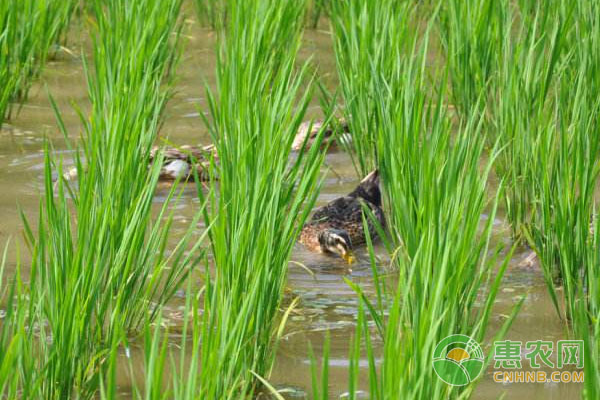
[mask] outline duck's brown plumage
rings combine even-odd
[[[329,149],[334,148],[337,142],[333,139],[339,135],[347,135],[349,132],[349,126],[345,119],[340,119],[324,127],[325,122],[321,120],[313,121],[306,121],[301,124],[295,137],[292,146],[292,150],[297,151],[301,150],[306,140],[306,148],[310,148],[314,143],[320,130],[324,129],[322,146],[330,145]],[[341,137],[342,140],[348,140],[344,137]]]
[[[301,232],[299,241],[312,251],[322,252],[323,250],[319,241],[319,234],[325,230],[330,229],[344,230],[348,234],[354,247],[365,243],[366,239],[363,227],[363,204],[370,208],[372,212],[381,225],[384,225],[384,217],[381,205],[381,195],[379,187],[379,175],[377,169],[362,180],[357,188],[347,195],[336,199],[315,211],[310,221],[305,224]],[[366,217],[367,223],[370,234],[373,239],[377,236],[375,225],[371,218]]]
[[[200,180],[205,181],[210,179],[209,169],[211,161],[218,162],[218,158],[214,145],[202,146],[194,146],[184,145],[180,147],[165,147],[155,146],[151,149],[149,159],[150,163],[154,162],[160,151],[162,151],[163,161],[159,175],[159,180],[164,181],[172,181],[178,179],[187,180],[193,177],[195,169]],[[63,174],[64,180],[73,180],[77,178],[77,168],[73,167]]]

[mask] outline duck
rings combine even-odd
[[[149,160],[151,165],[161,149],[164,158],[159,177],[160,181],[188,180],[193,179],[195,169],[201,182],[211,180],[211,175],[209,169],[211,161],[218,162],[218,155],[214,144],[201,146],[183,145],[178,147],[166,146],[155,146],[151,148]],[[306,148],[313,146],[318,133],[326,123],[322,120],[305,121],[300,125],[292,145],[292,151],[301,151],[306,140]],[[344,119],[339,119],[336,124],[326,125],[324,134],[323,145],[331,142],[338,130],[342,132],[341,140],[349,140],[349,130],[348,125]],[[77,179],[77,169],[73,167],[63,174],[64,179],[68,181]],[[336,140],[330,144],[335,145]],[[213,173],[212,178],[216,178]]]
[[[305,121],[301,123],[292,144],[292,151],[300,151],[303,147],[306,140],[306,149],[313,146],[319,132],[325,124],[325,121],[321,120],[317,120],[313,121]],[[339,140],[341,142],[350,140],[349,129],[349,125],[344,118],[341,118],[333,123],[326,125],[322,144],[323,146],[330,144],[330,148],[334,148],[338,141],[332,139],[336,137],[335,133],[340,133]]]
[[[353,249],[365,243],[366,239],[363,223],[363,206],[368,206],[376,220],[383,227],[385,223],[380,186],[379,170],[374,170],[366,176],[352,192],[347,195],[336,199],[321,207],[317,208],[310,219],[303,227],[298,241],[309,250],[315,252],[340,256],[349,264],[354,263]],[[378,236],[374,221],[367,216],[367,224],[371,238],[374,239]]]
[[[217,162],[218,158],[216,147],[212,144],[205,146],[195,146],[185,145],[178,147],[166,147],[162,148],[164,159],[160,174],[160,180],[165,181],[173,181],[177,179],[192,180],[194,167],[197,171],[197,174],[201,181],[206,181],[210,179],[210,174],[207,172],[210,165],[211,156]],[[325,121],[321,120],[309,121],[305,121],[301,123],[294,139],[292,146],[292,151],[301,151],[306,140],[306,148],[311,148],[314,144],[320,130],[325,126],[325,130],[322,145],[330,144],[330,148],[337,143],[333,140],[335,136],[334,134],[339,131],[344,135],[340,137],[343,140],[347,139],[349,131],[348,125],[344,119],[340,119],[335,123],[325,125]],[[151,163],[161,147],[156,146],[151,149],[150,158]]]
[[[179,147],[163,146],[155,146],[151,148],[149,159],[150,166],[161,151],[164,159],[159,174],[159,181],[167,182],[179,179],[184,180],[193,179],[195,169],[200,181],[208,181],[211,176],[209,168],[212,160],[216,163],[218,159],[215,145],[196,146],[184,145]],[[73,167],[63,174],[63,178],[68,181],[77,180],[77,168]]]
[[[151,164],[161,151],[163,158],[163,163],[159,175],[159,180],[164,181],[173,181],[179,179],[186,180],[193,179],[195,169],[200,181],[208,181],[210,178],[210,169],[211,160],[218,163],[218,157],[215,146],[213,144],[204,146],[195,146],[185,145],[178,147],[164,147],[154,146],[150,152],[150,162]]]

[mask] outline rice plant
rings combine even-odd
[[[576,314],[574,315],[575,329],[578,338],[584,340],[585,378],[585,384],[583,390],[582,397],[587,400],[598,398],[600,394],[600,320],[598,317],[600,310],[600,275],[598,266],[600,265],[600,236],[598,233],[598,223],[596,222],[594,226],[594,231],[593,240],[589,243],[586,262],[587,269],[584,278],[579,281],[580,289],[577,300]]]
[[[293,0],[263,0],[255,2],[235,0],[227,2],[228,23],[217,57],[217,92],[208,94],[211,121],[209,128],[219,156],[219,185],[215,184],[206,218],[214,261],[214,278],[207,271],[200,376],[200,398],[245,398],[250,396],[259,383],[258,377],[267,378],[272,365],[278,333],[277,324],[289,257],[302,225],[314,203],[322,156],[319,150],[319,142],[309,150],[300,152],[290,165],[290,151],[295,134],[305,114],[312,91],[302,89],[308,78],[306,63],[297,72],[295,65],[300,44],[306,2]]]
[[[52,47],[64,33],[68,25],[77,0],[5,0],[0,5],[0,127],[4,120],[11,117],[12,104],[25,101],[33,80],[38,76]]]
[[[466,118],[475,111],[477,102],[487,104],[485,129],[490,136],[490,146],[498,141],[503,149],[495,165],[496,174],[505,182],[504,206],[515,238],[522,239],[523,229],[532,225],[534,194],[532,190],[534,177],[539,172],[535,150],[539,147],[540,137],[551,113],[549,93],[560,67],[566,42],[564,38],[566,20],[559,9],[548,1],[535,3],[521,2],[515,5],[508,1],[498,2],[482,0],[465,7],[456,0],[446,3],[441,12],[441,37],[448,55],[448,64],[452,86],[451,97],[462,117]]]
[[[202,25],[217,31],[224,27],[224,25],[227,19],[227,7],[226,0],[194,0],[194,4],[198,19]],[[307,2],[308,11],[306,14],[306,24],[313,29],[316,29],[320,19],[323,15],[327,15],[328,7],[328,0],[311,0]]]
[[[168,328],[164,328],[162,323],[164,320],[160,311],[154,320],[147,319],[143,324],[142,351],[143,358],[141,378],[139,375],[140,363],[128,357],[125,364],[128,370],[132,389],[131,397],[137,399],[166,399],[191,400],[199,398],[199,383],[202,322],[201,309],[203,290],[198,292],[194,290],[190,280],[188,280],[186,300],[183,309],[185,317],[179,332],[175,336]],[[108,372],[101,386],[100,397],[105,400],[122,398],[118,392],[119,357],[121,353],[117,347],[110,351]]]
[[[226,4],[226,0],[195,0],[194,3],[195,9],[199,20],[202,25],[207,26],[215,30],[219,30],[224,26],[226,19],[226,12],[227,8]]]
[[[326,0],[311,0],[308,2],[307,25],[312,29],[316,29],[322,16],[328,16],[330,4],[329,6],[330,1]]]
[[[450,141],[449,124],[440,99],[430,112],[423,113],[425,98],[407,88],[402,98],[394,97],[398,108],[390,107],[388,123],[380,132],[381,171],[389,207],[388,219],[390,232],[395,248],[394,266],[399,270],[398,285],[389,309],[390,315],[380,329],[384,342],[383,364],[379,373],[371,369],[371,391],[374,398],[386,398],[395,393],[402,393],[404,398],[428,398],[467,397],[473,386],[459,392],[437,379],[431,368],[433,350],[440,340],[452,334],[463,333],[481,343],[485,337],[492,307],[508,258],[504,261],[494,278],[491,274],[496,265],[499,249],[490,249],[491,230],[498,199],[492,199],[491,208],[482,231],[480,222],[488,207],[486,182],[491,166],[491,161],[486,164],[482,174],[479,165],[484,147],[480,123],[475,116],[459,129],[454,140]],[[384,316],[381,310],[375,319],[383,322]]]
[[[580,196],[589,198],[584,202],[593,208],[592,212],[591,231],[585,229],[583,218],[590,213],[584,212],[579,216],[581,223],[578,224],[578,236],[590,235],[592,239],[586,242],[584,263],[578,272],[579,278],[576,282],[577,288],[575,306],[567,305],[571,309],[575,308],[574,321],[576,337],[584,340],[585,352],[585,386],[582,394],[584,399],[593,399],[600,396],[600,323],[598,317],[600,310],[600,230],[594,191],[584,193],[580,190]],[[584,170],[579,172],[579,182],[597,182],[599,166],[594,161],[598,158],[597,146],[598,118],[600,114],[596,93],[599,87],[598,71],[600,67],[600,58],[597,52],[590,51],[597,46],[600,39],[600,22],[597,17],[600,5],[595,1],[581,0],[575,4],[577,29],[572,30],[575,34],[574,40],[577,40],[576,55],[571,66],[574,69],[580,69],[585,77],[585,92],[587,105],[578,119],[588,122],[587,126],[581,123],[575,128],[579,131],[573,136],[583,139],[578,145],[587,144],[591,147],[578,150],[578,155],[585,158],[577,162]],[[563,91],[561,105],[570,105],[570,93]],[[564,79],[564,85],[568,84],[568,80]]]
[[[311,363],[311,374],[312,398],[316,400],[329,400],[329,353],[330,339],[327,334],[325,341],[322,354],[321,371],[320,377],[318,374],[316,358],[311,347],[309,347],[309,355]]]
[[[37,235],[25,220],[28,238],[33,254],[31,283],[32,303],[40,305],[36,315],[40,339],[35,341],[34,380],[37,385],[24,387],[24,393],[45,398],[88,398],[94,395],[106,370],[106,356],[122,342],[124,336],[137,330],[143,322],[154,317],[174,293],[199,255],[198,244],[191,243],[194,224],[173,249],[168,249],[169,231],[174,211],[169,211],[169,202],[177,192],[173,191],[156,217],[152,213],[153,198],[160,169],[160,162],[148,169],[150,149],[157,135],[163,108],[170,94],[169,72],[177,59],[177,23],[181,2],[153,1],[98,0],[94,4],[97,26],[93,34],[94,51],[93,70],[84,64],[92,109],[89,118],[81,114],[83,127],[81,156],[77,151],[78,187],[70,187],[64,179],[53,182],[53,171],[58,170],[61,177],[61,162],[53,159],[50,148],[46,147],[45,182],[45,198],[41,201]],[[59,125],[66,138],[67,132],[57,111]],[[85,169],[81,157],[85,158]]]
[[[517,37],[526,39],[513,45],[522,61],[504,63],[510,67],[501,69],[499,85],[508,96],[500,100],[507,105],[501,107],[498,119],[500,127],[512,126],[510,141],[504,141],[507,150],[500,166],[510,173],[504,175],[509,185],[514,185],[510,201],[523,201],[518,206],[522,211],[509,216],[512,222],[525,224],[520,230],[539,256],[549,292],[558,313],[565,322],[566,331],[571,337],[584,340],[585,352],[585,373],[584,398],[597,398],[598,376],[598,342],[597,301],[599,242],[594,228],[595,191],[600,171],[596,161],[600,150],[600,143],[595,133],[598,129],[599,103],[597,99],[597,67],[600,61],[592,48],[597,42],[600,33],[597,19],[594,14],[598,6],[593,2],[583,0],[572,3],[564,2],[537,4],[519,3],[523,31]],[[508,113],[501,110],[514,109]]]
[[[335,56],[341,92],[344,102],[343,114],[348,122],[351,136],[351,143],[346,145],[351,156],[358,175],[363,177],[377,166],[376,135],[380,123],[376,118],[375,92],[377,88],[379,75],[388,78],[401,58],[408,43],[410,47],[412,27],[409,23],[415,15],[415,6],[410,2],[387,0],[377,2],[362,0],[358,1],[335,1],[330,3]]]
[[[598,304],[598,284],[599,246],[597,226],[595,191],[600,170],[596,161],[600,151],[600,142],[597,136],[600,105],[596,96],[599,59],[595,52],[589,52],[597,42],[599,27],[597,19],[590,15],[598,6],[594,2],[580,1],[575,4],[570,29],[565,35],[577,40],[575,46],[569,48],[568,56],[554,89],[554,107],[552,115],[543,131],[539,147],[539,167],[533,188],[536,198],[536,220],[531,229],[529,240],[539,256],[549,291],[558,313],[564,319],[566,329],[572,337],[584,340],[585,352],[585,381],[583,398],[595,398],[598,394],[599,371],[598,356],[598,322],[596,317]]]
[[[376,299],[371,301],[355,286],[375,327],[371,329],[367,316],[359,316],[351,365],[358,362],[361,347],[355,344],[363,339],[367,350],[370,398],[467,398],[473,390],[473,384],[461,390],[448,385],[437,378],[431,367],[434,349],[440,340],[452,334],[465,334],[480,342],[484,339],[492,308],[510,254],[503,259],[499,256],[499,249],[490,248],[492,226],[499,198],[498,193],[488,202],[487,179],[497,152],[495,146],[488,161],[481,167],[486,141],[482,132],[484,108],[477,103],[475,112],[460,124],[455,133],[445,105],[443,88],[436,96],[427,94],[426,65],[429,28],[420,40],[413,40],[413,53],[396,64],[389,75],[377,75],[373,95],[378,121],[376,134],[378,160],[385,197],[388,236],[387,245],[391,255],[393,268],[398,271],[396,289],[389,292],[390,282],[379,277],[371,247],[372,268],[378,288]],[[382,364],[377,368],[371,338],[373,330],[380,335],[384,343]],[[350,367],[350,398],[355,398],[358,366]],[[445,88],[445,83],[442,79],[436,87]],[[511,317],[499,334],[507,329]],[[500,268],[494,273],[499,260]],[[485,213],[488,218],[482,223]]]
[[[518,238],[523,234],[523,228],[533,225],[535,195],[532,191],[536,180],[544,168],[539,164],[535,149],[540,149],[543,133],[552,117],[550,89],[558,72],[565,43],[561,38],[562,30],[562,23],[560,19],[552,19],[553,24],[544,17],[541,4],[535,15],[522,23],[514,45],[508,43],[504,43],[505,54],[499,73],[497,96],[500,100],[495,103],[498,108],[493,111],[495,128],[500,142],[505,148],[499,158],[496,170],[499,176],[505,179],[507,191],[505,201],[507,216],[512,227],[514,236]]]
[[[27,351],[28,345],[27,340],[26,321],[29,310],[26,301],[26,292],[20,277],[21,262],[17,261],[15,277],[8,283],[5,278],[5,271],[7,256],[7,252],[10,242],[5,246],[0,259],[0,286],[2,290],[0,297],[5,313],[0,324],[0,393],[7,398],[18,398],[21,390],[22,375],[27,372],[22,370],[24,355]]]
[[[441,9],[439,15],[439,24],[441,41],[447,58],[451,87],[450,99],[460,114],[466,118],[474,111],[481,96],[486,100],[492,100],[491,95],[488,91],[497,71],[499,60],[502,55],[502,39],[508,33],[510,37],[511,22],[510,18],[511,6],[509,1],[478,0],[464,3],[458,0],[453,0],[441,3]]]
[[[120,398],[119,373],[129,366],[135,399],[251,399],[269,391],[281,399],[268,381],[284,326],[293,306],[282,303],[288,262],[300,229],[316,200],[324,156],[319,137],[314,145],[291,154],[293,139],[307,112],[314,91],[310,67],[298,61],[304,25],[316,26],[322,15],[330,16],[335,60],[351,141],[342,141],[359,176],[379,167],[385,200],[386,226],[377,228],[391,259],[389,274],[382,274],[370,238],[367,245],[375,287],[373,299],[349,281],[360,300],[356,331],[349,350],[349,398],[359,398],[360,359],[366,354],[370,398],[469,398],[477,382],[460,389],[438,380],[430,364],[436,343],[450,334],[464,333],[479,342],[504,335],[520,305],[496,333],[488,329],[497,292],[512,251],[491,245],[492,226],[503,205],[517,246],[524,239],[538,254],[549,293],[570,337],[584,340],[585,368],[584,399],[598,399],[600,339],[600,235],[595,192],[600,171],[598,129],[600,78],[600,3],[593,0],[490,0],[458,1],[194,0],[200,23],[218,31],[216,90],[207,89],[208,116],[204,118],[220,158],[209,170],[220,179],[197,189],[202,204],[186,233],[173,240],[170,230],[180,190],[176,183],[162,208],[153,203],[162,159],[150,160],[150,150],[160,129],[179,57],[181,0],[93,0],[86,3],[86,27],[92,31],[92,55],[83,58],[90,108],[89,115],[76,107],[83,129],[79,146],[66,142],[75,158],[78,183],[62,180],[62,163],[49,142],[45,144],[44,193],[36,222],[22,216],[32,260],[30,282],[21,282],[19,260],[13,281],[3,280],[6,255],[0,261],[0,299],[6,312],[0,325],[0,396],[8,398]],[[63,38],[77,0],[8,0],[0,2],[0,123],[22,102],[56,44]],[[204,265],[204,287],[198,291],[189,279],[181,336],[161,327],[163,307],[197,265]],[[325,341],[320,372],[311,349],[313,396],[329,399],[329,339]],[[143,342],[141,376],[128,352],[134,341]],[[62,134],[69,136],[57,106],[52,102]],[[487,184],[492,170],[501,181],[498,189]],[[203,237],[210,238],[210,252],[200,250]],[[431,32],[438,32],[440,43],[429,45]],[[202,234],[195,233],[200,219],[208,229]],[[333,95],[323,108],[331,114]]]
[[[574,87],[571,79],[563,81],[557,113],[556,125],[550,125],[545,129],[540,147],[540,169],[543,173],[534,188],[538,206],[539,220],[533,228],[532,237],[533,244],[540,257],[555,305],[560,309],[554,287],[555,283],[562,284],[567,308],[566,315],[570,320],[576,313],[576,301],[582,288],[580,280],[593,266],[588,264],[588,252],[593,251],[589,246],[590,238],[589,227],[594,206],[594,191],[600,169],[595,161],[600,151],[600,142],[596,136],[589,133],[598,130],[598,102],[592,104],[586,94],[585,80],[581,74]]]

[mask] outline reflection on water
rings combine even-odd
[[[326,331],[331,337],[330,386],[331,399],[337,398],[346,392],[349,345],[354,332],[357,312],[357,297],[344,278],[360,284],[367,294],[373,294],[372,272],[366,253],[357,251],[359,259],[350,269],[342,259],[311,253],[297,244],[289,270],[286,303],[297,297],[300,303],[291,315],[282,341],[271,381],[279,388],[284,388],[286,398],[310,398],[310,362],[308,356],[309,342],[319,358]],[[43,159],[44,137],[49,138],[65,165],[71,164],[73,158],[56,126],[55,118],[47,97],[45,86],[57,102],[72,140],[76,143],[80,130],[78,118],[70,104],[74,100],[84,111],[88,108],[81,58],[64,53],[49,64],[41,81],[34,86],[30,100],[22,109],[20,115],[0,129],[0,243],[19,238],[22,230],[17,208],[17,203],[35,223],[39,202],[39,194],[43,188]],[[177,91],[166,112],[167,116],[161,135],[176,144],[205,144],[210,141],[198,113],[205,108],[203,83],[205,78],[210,86],[214,84],[214,34],[190,25],[189,38],[179,71]],[[522,295],[527,294],[523,308],[508,335],[510,340],[562,339],[566,336],[545,288],[541,273],[534,260],[528,259],[529,252],[525,249],[517,253],[507,272],[497,300],[496,309],[489,332],[491,337],[502,324],[514,305]],[[550,398],[570,399],[578,397],[579,387],[573,384],[520,384],[504,385],[493,382],[488,370],[475,392],[475,399],[496,399],[505,391],[509,398],[545,399]],[[318,204],[322,204],[349,192],[358,183],[348,157],[339,152],[327,155],[326,166],[329,170]],[[304,59],[314,54],[325,83],[331,87],[335,80],[335,69],[330,40],[327,34],[321,31],[309,31],[301,54]],[[180,204],[175,204],[176,214],[173,230],[174,237],[184,232],[200,206],[192,184],[185,188]],[[175,328],[170,330],[175,343],[177,339],[177,326],[181,327],[183,319],[184,293],[180,293],[165,310],[166,323]],[[509,231],[506,224],[499,218],[494,224],[494,240],[506,242]],[[169,186],[160,186],[155,199],[157,211],[168,195]],[[135,342],[130,350],[132,363],[142,363],[140,344]],[[319,116],[319,100],[315,98],[308,112],[312,116]],[[387,264],[384,248],[376,248],[382,267]],[[9,267],[14,268],[16,246],[12,245],[9,257]],[[366,391],[367,382],[363,373],[359,386]],[[381,351],[381,344],[373,334],[376,350]],[[490,352],[491,341],[483,344],[484,352]],[[125,394],[130,384],[123,378],[122,385]],[[23,263],[28,264],[28,254],[23,254]],[[366,369],[366,360],[361,360],[360,367]],[[89,51],[89,43],[83,43],[83,47]],[[202,284],[195,276],[198,289]],[[205,229],[201,223],[197,230]]]

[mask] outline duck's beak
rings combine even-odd
[[[342,255],[342,257],[349,265],[354,263],[355,262],[355,258],[352,252],[346,252],[346,253]]]

